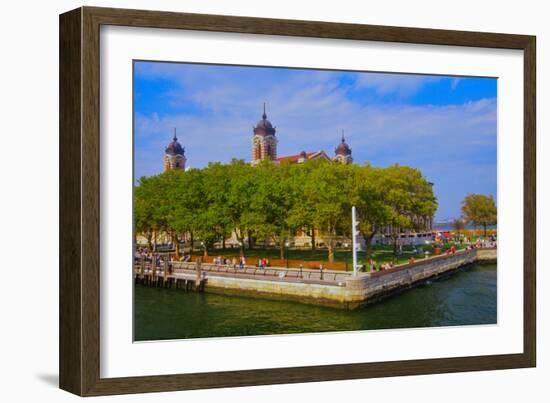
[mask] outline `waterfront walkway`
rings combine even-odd
[[[222,265],[210,263],[203,263],[199,265],[195,262],[162,261],[154,267],[151,263],[143,259],[136,260],[134,270],[136,277],[167,280],[172,279],[181,279],[187,281],[205,279],[211,276],[244,279],[311,284],[317,284],[337,286],[345,286],[346,280],[353,276],[352,272],[329,270],[274,267],[260,268],[253,266],[235,267],[231,265]],[[451,257],[468,253],[474,250],[483,250],[495,248],[477,248],[479,249],[459,250],[452,254],[445,254],[419,259],[413,263],[405,263],[389,269],[370,272],[358,272],[359,277],[380,277],[419,266],[431,262],[447,259]]]
[[[150,262],[140,261],[135,264],[134,269],[136,277],[143,277],[164,278],[167,272],[166,279],[203,279],[211,276],[284,282],[289,282],[309,284],[318,284],[338,286],[344,286],[347,278],[351,276],[352,272],[335,271],[329,270],[285,268],[270,267],[263,269],[252,266],[246,266],[242,268],[225,265],[220,265],[205,263],[200,264],[200,269],[196,262],[161,262],[160,266],[153,267]]]

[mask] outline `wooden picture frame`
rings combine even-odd
[[[532,367],[536,365],[536,299],[535,290],[536,254],[536,149],[535,145],[536,81],[536,41],[534,36],[319,22],[101,8],[83,7],[60,15],[60,312],[60,388],[82,396],[101,395],[320,381]],[[498,355],[315,366],[116,378],[100,378],[99,246],[100,242],[100,174],[99,119],[100,29],[102,25],[179,29],[224,32],[392,42],[522,50],[524,54],[524,312],[523,353]]]

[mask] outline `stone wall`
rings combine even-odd
[[[288,300],[297,300],[308,303],[337,306],[350,309],[380,300],[401,290],[406,289],[426,280],[450,274],[457,269],[477,261],[496,261],[497,249],[459,251],[455,255],[434,257],[411,264],[397,267],[387,271],[371,273],[361,273],[356,277],[349,276],[346,280],[338,285],[314,284],[297,281],[293,282],[236,278],[208,275],[206,287],[208,291],[220,291],[240,295],[256,295]]]
[[[462,267],[480,260],[487,261],[496,261],[496,249],[486,249],[482,250],[474,250],[462,251],[450,256],[445,255],[419,261],[413,264],[395,268],[390,271],[373,273],[351,278],[346,281],[346,300],[348,307],[353,307],[377,301],[390,295],[398,291],[409,288],[420,282],[446,275]]]
[[[477,250],[477,257],[478,261],[483,262],[496,262],[497,260],[497,250],[496,248],[493,248],[489,249],[483,249]]]
[[[309,283],[266,280],[246,279],[232,277],[212,276],[207,277],[206,290],[210,292],[222,292],[225,294],[229,294],[253,296],[262,296],[276,299],[297,301],[321,305],[345,307],[346,303],[345,281],[341,286],[335,285],[315,284]]]

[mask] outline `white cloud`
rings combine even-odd
[[[310,150],[324,149],[330,154],[339,141],[339,133],[343,129],[357,159],[376,159],[378,153],[386,153],[390,148],[394,155],[407,154],[409,149],[416,149],[417,157],[428,156],[435,150],[450,157],[455,152],[471,152],[484,145],[489,147],[494,146],[496,138],[496,100],[484,100],[458,105],[434,106],[417,106],[401,105],[360,107],[345,100],[341,94],[323,96],[316,91],[294,95],[285,105],[277,98],[268,109],[268,117],[277,128],[280,153],[295,153],[303,149]],[[159,138],[164,146],[170,139],[174,127],[178,128],[179,138],[187,148],[190,159],[197,158],[195,166],[205,165],[209,160],[229,160],[233,157],[248,158],[253,126],[260,117],[261,112],[260,100],[254,102],[245,101],[253,112],[244,112],[240,106],[234,104],[226,111],[216,108],[206,116],[178,115],[159,117],[156,113],[149,117],[136,115],[136,135]]]
[[[456,77],[451,81],[451,90],[455,90],[459,84],[461,80],[460,78]]]
[[[383,96],[392,94],[396,94],[403,98],[412,96],[422,89],[425,85],[439,81],[442,78],[435,76],[410,75],[400,74],[390,74],[367,73],[359,75],[355,84],[357,89],[362,89],[367,88],[372,89],[379,95]]]

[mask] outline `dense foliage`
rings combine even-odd
[[[150,242],[155,231],[169,234],[178,251],[181,234],[188,233],[193,240],[203,241],[205,253],[215,242],[228,238],[234,232],[244,253],[245,245],[253,239],[271,239],[280,247],[282,257],[285,243],[298,231],[304,231],[313,236],[316,228],[321,232],[328,248],[330,262],[334,259],[335,239],[337,235],[351,235],[351,206],[356,205],[361,236],[369,243],[381,227],[391,224],[397,240],[398,231],[415,228],[415,216],[434,216],[437,204],[431,185],[417,169],[396,165],[385,168],[377,168],[366,165],[343,165],[326,161],[312,160],[302,164],[275,164],[266,162],[254,167],[240,160],[234,160],[229,164],[211,163],[207,168],[182,171],[171,171],[155,176],[141,178],[135,190],[135,222],[136,232],[144,235]]]
[[[491,195],[473,194],[468,194],[463,200],[461,209],[465,220],[471,223],[475,226],[483,226],[484,230],[485,237],[487,233],[487,226],[496,224],[497,220],[497,208],[494,200]]]

